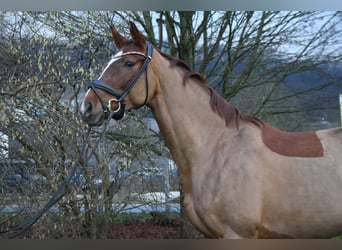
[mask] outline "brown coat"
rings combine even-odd
[[[189,70],[185,63],[155,49],[148,69],[148,92],[146,92],[146,79],[142,76],[126,97],[126,109],[141,106],[147,93],[147,105],[151,108],[182,177],[184,192],[184,207],[191,222],[203,233],[214,238],[328,238],[342,233],[342,128],[302,133],[288,133],[276,129],[254,117],[242,114],[238,109],[226,101],[207,85],[200,75]],[[127,54],[125,59],[121,59],[106,67],[106,71],[101,74],[101,79],[119,91],[126,85],[123,79],[133,77],[137,69],[120,68],[123,60],[132,60],[137,66],[142,64],[140,55]],[[102,113],[102,107],[94,93],[90,90],[84,99],[81,110],[85,121],[94,125],[100,125],[106,117]],[[141,54],[146,49],[146,41],[134,24],[131,24],[132,41],[128,41],[113,29],[114,40],[119,49],[124,52],[136,51]],[[106,93],[99,91],[105,101],[111,98]]]

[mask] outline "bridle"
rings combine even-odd
[[[125,104],[125,97],[135,85],[142,74],[146,71],[146,82],[145,80],[146,86],[146,95],[145,100],[143,104],[135,108],[140,108],[146,104],[148,97],[148,79],[147,68],[152,58],[153,52],[153,46],[151,43],[147,43],[146,53],[144,54],[140,52],[127,52],[118,56],[121,57],[128,55],[139,55],[144,57],[145,59],[143,64],[137,73],[134,77],[130,82],[125,90],[120,94],[115,89],[105,82],[98,80],[93,80],[90,84],[88,88],[89,89],[93,90],[98,99],[99,99],[103,109],[104,114],[108,113],[109,111],[113,114],[118,113],[123,107],[124,112]],[[107,103],[105,102],[100,94],[97,90],[97,88],[115,97],[110,99]],[[112,111],[112,103],[114,102],[118,104],[118,107]]]

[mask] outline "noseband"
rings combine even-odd
[[[146,104],[148,97],[148,83],[147,68],[152,58],[153,52],[153,45],[148,42],[145,55],[139,52],[131,52],[123,53],[120,57],[127,55],[139,55],[145,57],[144,63],[137,73],[128,85],[126,89],[120,94],[112,87],[108,84],[100,80],[93,80],[88,88],[92,89],[101,103],[103,110],[105,114],[109,111],[113,113],[113,114],[118,113],[121,109],[125,107],[125,97],[135,85],[137,81],[144,71],[146,71],[146,95],[145,100],[143,104],[135,108],[140,108]],[[99,89],[115,97],[115,98],[110,99],[106,104],[97,89]],[[119,106],[114,110],[112,110],[111,105],[112,107],[112,102],[116,102]]]

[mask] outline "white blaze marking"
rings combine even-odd
[[[110,67],[110,65],[119,59],[120,59],[123,54],[122,50],[121,52],[120,50],[118,53],[114,55],[114,57],[110,60],[105,68],[102,72],[99,78],[100,79],[108,68]]]
[[[83,99],[80,109],[82,109],[79,111],[83,114],[85,111],[85,99],[91,89],[89,88],[86,93]]]

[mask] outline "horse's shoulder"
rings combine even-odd
[[[320,140],[317,135],[315,131],[305,132],[294,132],[294,133],[282,131],[271,126],[266,124],[262,128],[262,139],[264,144],[272,151],[285,156],[298,157],[323,157],[323,148]]]

